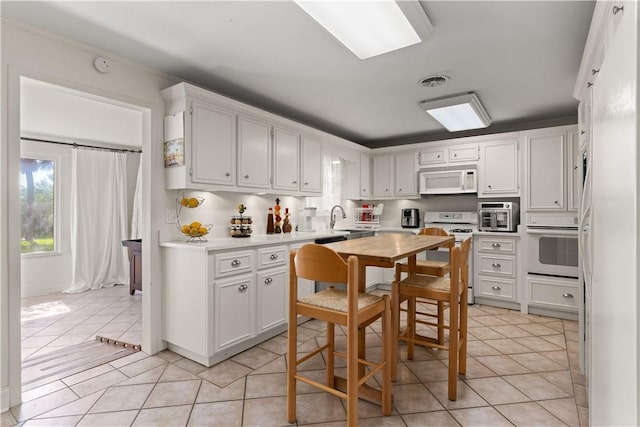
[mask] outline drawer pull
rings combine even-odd
[[[267,284],[269,284],[273,282],[273,279],[270,277],[268,277],[264,279],[264,283]]]
[[[492,263],[491,266],[495,268],[501,268],[501,264],[499,263]]]
[[[501,289],[501,287],[496,285],[493,285],[491,289],[495,291],[500,291]]]
[[[490,246],[492,246],[492,248],[496,248],[497,249],[501,247],[500,243],[494,243]]]
[[[231,175],[230,172],[226,172],[225,175],[227,177],[229,177]]]
[[[245,291],[248,289],[248,285],[244,284],[243,284],[241,285],[240,285],[238,289],[240,292],[244,292]]]
[[[236,267],[240,265],[241,263],[241,261],[240,261],[236,259],[234,260],[229,264],[233,267]]]
[[[244,178],[247,179],[249,178],[249,175],[247,174],[245,174]]]
[[[271,254],[270,257],[271,260],[276,260],[278,257],[278,255],[276,254]]]
[[[297,184],[297,181],[292,181],[292,184]]]
[[[565,298],[574,298],[574,296],[572,294],[568,293],[564,293],[562,296]]]

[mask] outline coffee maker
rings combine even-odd
[[[420,218],[420,213],[419,209],[415,208],[405,208],[407,209],[402,209],[401,214],[401,226],[404,228],[419,228]]]

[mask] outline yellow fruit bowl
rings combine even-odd
[[[184,196],[186,197],[182,197],[179,201],[180,206],[192,209],[198,207],[203,204],[205,199],[201,197],[188,197]]]
[[[203,237],[208,234],[212,227],[212,225],[208,224],[202,224],[198,222],[194,222],[180,227],[180,232],[186,236],[188,236],[187,242],[204,242],[208,241]]]

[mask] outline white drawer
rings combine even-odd
[[[231,252],[215,254],[214,256],[215,270],[215,277],[219,277],[242,273],[247,272],[251,272],[253,269],[252,255],[253,255],[252,251],[244,251],[240,252]]]
[[[515,257],[511,256],[499,256],[479,254],[480,261],[479,266],[479,274],[492,274],[502,276],[515,277]]]
[[[503,279],[495,279],[490,277],[478,276],[477,291],[476,296],[495,298],[512,301],[516,301],[515,288],[515,280]]]
[[[492,238],[488,239],[483,237],[483,238],[477,240],[474,244],[478,244],[478,250],[480,251],[492,253],[515,253],[516,244],[515,240],[511,239]]]
[[[444,148],[438,149],[427,151],[423,151],[419,153],[419,164],[423,165],[426,164],[430,164],[445,163],[447,159],[446,160],[447,152],[447,148],[442,147]]]
[[[527,280],[529,292],[529,304],[557,309],[565,311],[577,311],[579,302],[579,290],[577,281],[568,279],[542,278],[528,276]]]
[[[286,246],[278,246],[276,247],[270,247],[258,249],[258,269],[269,267],[282,265],[286,264],[288,251]]]

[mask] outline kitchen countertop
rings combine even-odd
[[[252,247],[282,244],[289,244],[304,241],[313,241],[320,238],[324,238],[333,236],[348,235],[350,231],[336,230],[323,230],[312,232],[301,232],[270,234],[252,234],[251,237],[243,238],[224,237],[216,238],[208,238],[206,242],[198,242],[188,243],[184,240],[160,242],[158,246],[165,247],[207,251],[212,250],[237,249]]]

